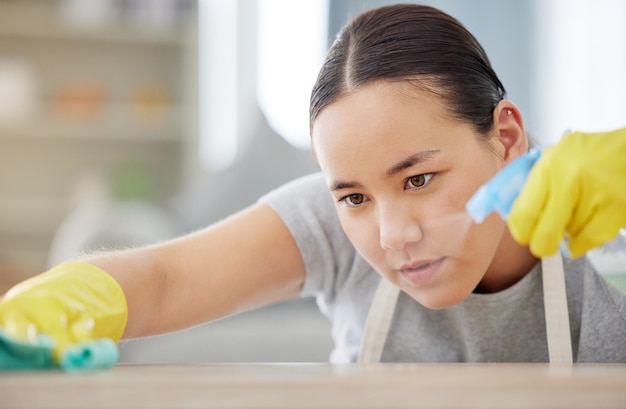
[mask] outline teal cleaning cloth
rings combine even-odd
[[[4,331],[0,330],[0,369],[5,370],[47,368],[51,368],[55,367],[52,358],[52,342],[46,336],[40,336],[36,344],[27,343],[14,340],[7,336]]]
[[[68,347],[62,353],[60,363],[55,363],[53,359],[53,341],[45,335],[40,336],[35,344],[18,341],[9,337],[0,328],[0,371],[13,370],[56,369],[60,368],[69,371],[85,371],[109,368],[117,362],[119,356],[117,346],[113,341],[106,339],[84,342]]]

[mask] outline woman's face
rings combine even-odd
[[[497,215],[491,215],[480,225],[473,224],[464,210],[465,204],[475,191],[517,154],[506,151],[509,140],[498,137],[497,130],[488,142],[480,141],[472,126],[450,118],[439,99],[404,83],[381,82],[363,87],[325,107],[315,120],[312,136],[315,152],[335,202],[342,227],[357,250],[376,270],[426,307],[443,308],[460,302],[478,287],[488,291],[496,291],[520,278],[507,278],[509,267],[520,257],[528,257],[529,253],[512,241],[504,223]]]

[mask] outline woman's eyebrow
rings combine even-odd
[[[388,169],[385,174],[386,177],[391,177],[405,169],[409,168],[419,163],[421,163],[431,158],[441,151],[437,150],[426,150],[428,151],[423,151],[413,154],[402,160]]]
[[[419,163],[421,163],[431,158],[441,151],[438,150],[428,150],[415,153],[400,161],[385,172],[385,177],[390,177],[398,173]],[[329,187],[330,191],[335,191],[344,189],[359,188],[364,187],[359,182],[341,181],[332,182]]]
[[[356,182],[336,181],[332,183],[331,182],[330,188],[329,186],[330,191],[335,191],[345,189],[357,188],[361,188],[363,187],[360,183]]]

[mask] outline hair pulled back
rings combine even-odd
[[[499,101],[505,97],[505,89],[492,68],[485,51],[473,35],[457,20],[445,13],[432,7],[414,4],[398,4],[369,10],[357,16],[342,28],[327,55],[312,91],[310,103],[310,126],[324,107],[361,86],[384,80],[407,80],[440,96],[454,118],[473,124],[478,133],[487,134],[493,126],[493,110]]]

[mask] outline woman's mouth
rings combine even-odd
[[[440,257],[442,258],[431,260],[421,260],[402,266],[399,270],[402,277],[411,285],[423,285],[431,281],[438,271],[439,271],[445,257]]]

